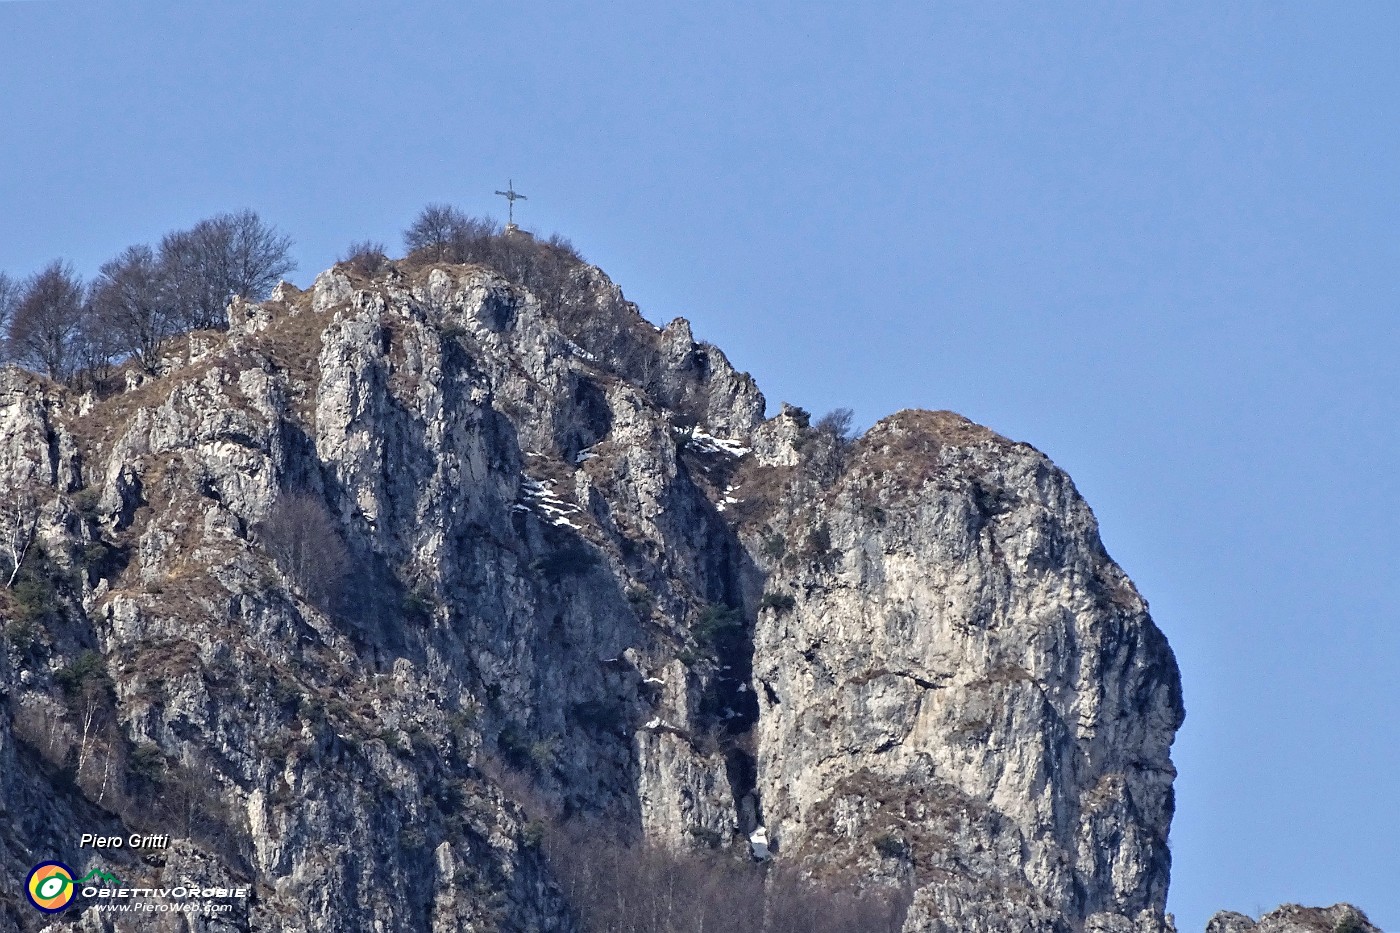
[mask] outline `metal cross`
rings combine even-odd
[[[495,194],[505,197],[509,201],[508,212],[508,225],[513,227],[513,205],[516,200],[528,200],[526,196],[517,192],[513,188],[513,181],[508,179],[508,187],[506,191],[497,190]]]

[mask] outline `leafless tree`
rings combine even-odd
[[[9,566],[9,572],[6,587],[13,589],[24,562],[35,540],[38,518],[38,501],[32,485],[14,477],[0,479],[0,548]]]
[[[188,748],[180,762],[165,767],[154,789],[154,795],[143,800],[142,805],[123,814],[129,823],[199,842],[213,852],[227,856],[238,853],[236,838],[242,821],[223,795],[224,781],[216,765],[208,757]]]
[[[497,233],[497,225],[488,219],[475,218],[450,205],[440,204],[428,204],[403,235],[407,253],[435,260],[457,262],[471,261],[469,255],[474,244]]]
[[[426,206],[404,234],[405,249],[410,254],[426,254],[429,258],[441,260],[448,259],[459,230],[468,220],[466,215],[450,205],[432,203]]]
[[[7,362],[9,357],[8,344],[8,332],[14,313],[19,302],[21,291],[21,284],[4,273],[0,273],[0,364]]]
[[[346,264],[361,274],[372,278],[383,273],[388,266],[389,260],[383,243],[372,241],[358,241],[351,244],[337,262]]]
[[[910,891],[874,886],[858,893],[854,878],[843,879],[845,883],[819,882],[803,877],[794,866],[779,863],[772,867],[767,880],[764,903],[765,918],[764,933],[899,933],[910,903]]]
[[[291,240],[263,222],[254,211],[244,210],[203,220],[188,230],[168,234],[162,240],[159,252],[160,264],[185,329],[220,328],[226,325],[225,310],[232,296],[263,299],[280,279],[296,267],[290,256]]]
[[[850,455],[854,433],[852,428],[853,412],[847,408],[837,408],[824,415],[805,431],[800,440],[800,449],[804,472],[825,489],[835,482],[844,470]]]
[[[843,407],[834,409],[822,416],[815,424],[815,430],[828,436],[840,444],[848,443],[852,436],[853,410]]]
[[[322,609],[332,608],[343,589],[350,566],[349,552],[342,540],[336,523],[319,497],[306,493],[289,493],[280,495],[258,530],[263,546],[282,571],[298,588],[308,601]]]
[[[796,868],[773,863],[753,865],[720,851],[677,852],[643,842],[628,846],[592,830],[556,827],[547,840],[545,853],[584,929],[593,933],[827,933],[896,933],[901,927],[908,904],[906,893],[882,888],[857,895],[853,879],[829,879],[821,885],[802,877]]]
[[[86,775],[91,757],[98,750],[100,734],[104,725],[103,718],[106,698],[102,695],[103,685],[94,678],[82,683],[77,701],[77,718],[80,728],[80,735],[76,763],[76,773],[80,781]]]
[[[82,332],[86,287],[69,264],[57,259],[28,280],[22,290],[7,334],[11,358],[23,365],[39,370],[55,380],[65,380],[73,374],[79,362],[79,342]]]
[[[505,278],[530,290],[551,310],[561,309],[580,296],[581,280],[574,274],[584,262],[569,240],[557,235],[543,241],[524,231],[502,231],[498,223],[490,218],[475,218],[449,205],[429,204],[404,234],[406,249],[411,259],[478,264],[494,270]]]
[[[122,352],[136,359],[147,372],[154,372],[161,343],[180,331],[178,310],[173,300],[171,285],[154,250],[145,244],[130,247],[101,267],[92,289],[92,320],[95,326],[90,329],[89,342],[99,344],[104,335]]]
[[[89,381],[95,384],[103,383],[110,374],[113,364],[131,355],[120,335],[111,327],[105,317],[89,297],[84,306],[75,347],[78,362],[76,374],[78,381]]]

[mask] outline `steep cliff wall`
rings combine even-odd
[[[41,548],[26,561],[24,592],[5,596],[6,638],[0,681],[0,871],[20,880],[40,854],[117,869],[139,882],[188,878],[249,883],[256,896],[196,929],[567,930],[572,924],[537,845],[543,820],[593,820],[622,837],[735,850],[761,821],[774,833],[779,857],[822,876],[858,877],[912,891],[906,930],[1163,930],[1171,801],[1170,743],[1183,714],[1174,659],[1133,586],[1102,550],[1092,516],[1067,478],[1038,453],[947,413],[903,412],[851,443],[788,408],[767,422],[757,386],[679,321],[653,328],[595,268],[577,267],[568,305],[552,304],[481,268],[401,266],[373,282],[333,269],[305,293],[285,285],[265,304],[231,306],[228,332],[192,334],[157,377],[131,376],[125,392],[83,397],[9,370],[0,386],[0,472],[34,493]],[[80,832],[170,832],[172,849],[98,854],[76,846]],[[39,930],[44,920],[7,891],[0,928]],[[89,911],[91,929],[150,929]]]
[[[979,928],[1040,929],[1154,930],[1161,924],[1170,859],[1166,838],[1173,807],[1170,745],[1183,716],[1177,665],[1133,585],[1103,550],[1092,515],[1066,476],[1038,452],[948,413],[906,412],[877,424],[846,453],[844,467],[825,484],[798,475],[765,533],[785,538],[788,552],[774,564],[755,636],[755,677],[759,690],[759,789],[783,847],[821,864],[854,863],[860,871],[912,879],[919,891],[910,920],[918,929],[955,931]]]

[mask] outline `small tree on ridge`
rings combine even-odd
[[[60,260],[56,260],[25,282],[10,324],[7,342],[11,358],[58,381],[64,381],[75,373],[80,359],[79,341],[82,335],[87,288],[70,265]]]
[[[182,329],[221,328],[226,325],[225,309],[234,295],[256,300],[266,297],[279,280],[296,267],[289,254],[293,241],[262,221],[254,210],[219,215],[201,221],[188,230],[171,233],[162,239],[159,252],[163,273],[180,316]]]

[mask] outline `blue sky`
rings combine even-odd
[[[1400,781],[1398,520],[1400,227],[1398,6],[1378,3],[885,3],[282,3],[0,2],[0,269],[22,275],[61,255],[87,273],[123,247],[223,210],[251,207],[295,237],[303,284],[356,238],[398,244],[399,232],[428,200],[503,215],[494,190],[515,179],[523,225],[566,234],[657,321],[681,315],[758,378],[767,396],[818,410],[850,405],[864,425],[903,407],[951,408],[1044,450],[1071,473],[1100,518],[1107,547],[1140,585],[1182,663],[1188,718],[1174,751],[1180,774],[1171,902],[1184,931],[1200,931],[1212,911],[1353,900],[1383,926],[1400,929]]]

